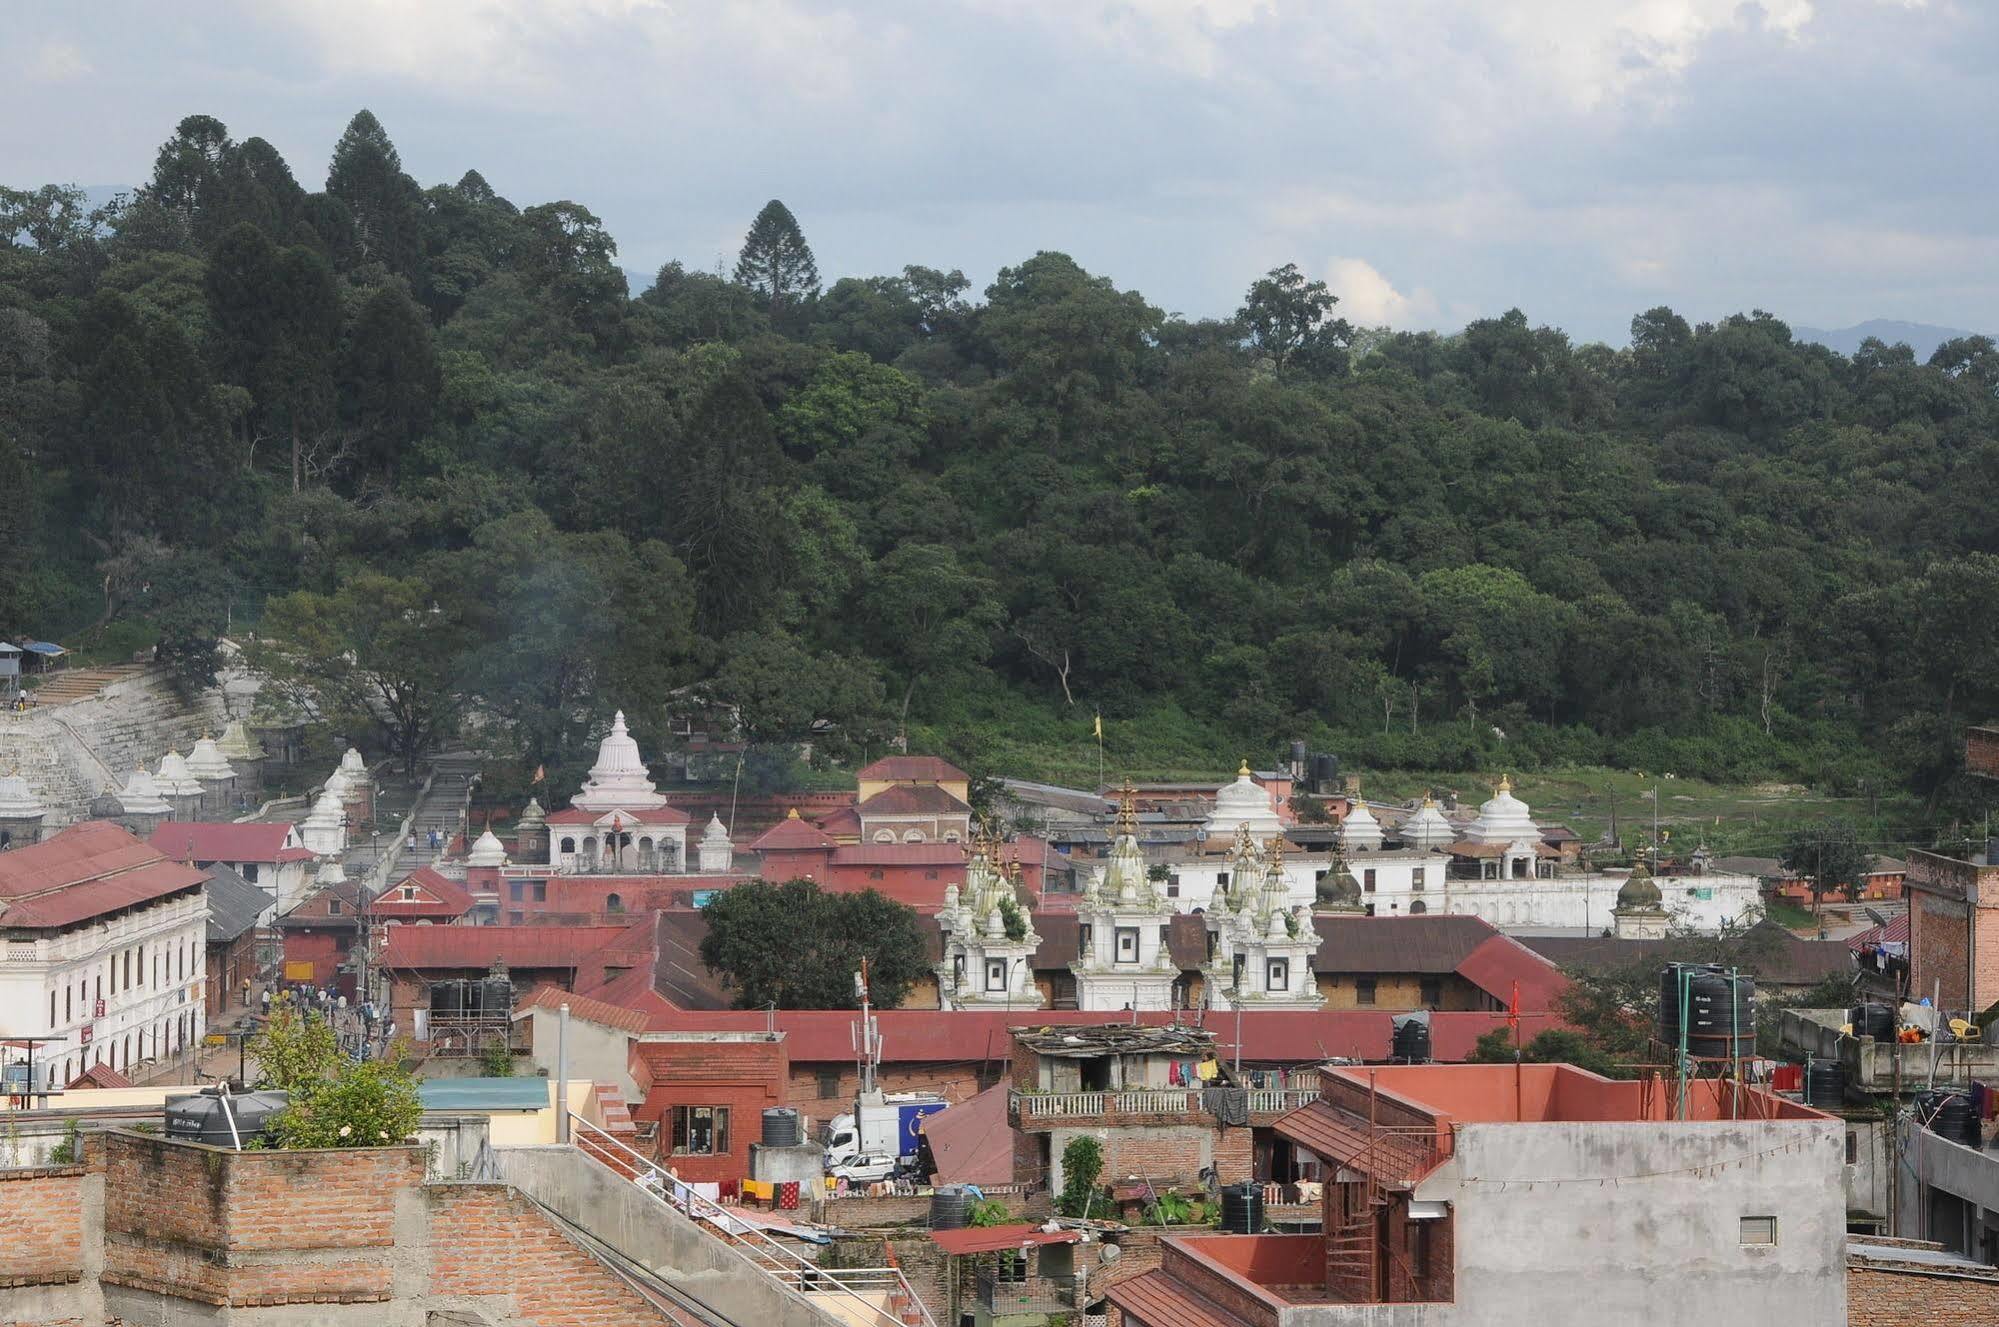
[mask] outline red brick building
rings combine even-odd
[[[686,1181],[737,1184],[748,1175],[750,1145],[761,1140],[761,1111],[785,1104],[789,1072],[785,1033],[739,1032],[650,1033],[632,1049],[631,1074],[642,1099],[632,1114],[642,1131],[654,1130],[650,1152]]]
[[[1925,994],[1936,991],[1944,1009],[1982,1011],[1999,999],[1999,864],[1960,859],[1920,850],[1910,853],[1906,883],[1908,903],[1910,989]]]

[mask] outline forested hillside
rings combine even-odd
[[[819,751],[880,744],[905,723],[990,774],[996,742],[1085,745],[1101,711],[1121,762],[1228,761],[1297,734],[1361,764],[1451,768],[1567,762],[1945,792],[1962,723],[1999,713],[1999,351],[1985,337],[1949,341],[1926,363],[1875,342],[1847,360],[1758,311],[1698,327],[1663,307],[1636,316],[1630,350],[1582,345],[1514,310],[1447,337],[1348,327],[1323,289],[1291,270],[1244,274],[1245,302],[1233,320],[1187,322],[1021,236],[1021,258],[981,293],[948,266],[821,283],[799,221],[776,202],[751,219],[740,265],[719,274],[668,264],[645,291],[629,291],[612,239],[582,202],[510,203],[476,173],[426,188],[405,173],[383,127],[364,111],[304,183],[267,143],[194,116],[162,147],[151,183],[99,212],[72,190],[20,180],[0,200],[0,623],[0,631],[112,645],[154,638],[191,683],[211,669],[216,636],[257,634],[256,660],[336,720],[372,706],[389,741],[414,749],[473,714],[528,767],[571,765],[614,705],[655,748],[674,708],[703,696],[736,704],[753,739],[777,745],[821,726]]]

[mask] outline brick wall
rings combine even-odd
[[[427,1189],[431,1238],[430,1294],[440,1296],[511,1295],[518,1318],[537,1327],[594,1327],[662,1321],[657,1312],[609,1270],[556,1230],[528,1201],[506,1186],[453,1184]]]
[[[86,1172],[82,1165],[0,1171],[0,1279],[0,1290],[39,1285],[67,1284],[79,1280],[84,1270],[82,1188]],[[0,1308],[0,1323],[5,1321],[5,1310]]]
[[[658,1122],[658,1153],[682,1179],[692,1182],[739,1181],[748,1175],[749,1146],[761,1138],[761,1110],[783,1104],[788,1082],[788,1060],[781,1040],[644,1042],[640,1044],[632,1060],[632,1073],[642,1099],[631,1115],[638,1122]],[[727,1150],[705,1155],[673,1153],[673,1118],[676,1108],[728,1110]]]
[[[106,1170],[104,1282],[217,1305],[270,1305],[319,1302],[373,1302],[389,1298],[397,1195],[421,1183],[425,1169],[422,1148],[404,1147],[359,1151],[237,1152],[111,1130],[103,1135]]]
[[[1847,1273],[1848,1327],[1988,1327],[1999,1322],[1999,1280],[1934,1275],[1870,1265],[1863,1258],[1850,1257]]]
[[[1004,1075],[1005,1065],[997,1059],[989,1065],[974,1061],[913,1065],[883,1065],[878,1075],[879,1087],[886,1093],[931,1092],[955,1103],[970,1099],[997,1077],[981,1082],[982,1072],[995,1076]],[[849,1110],[858,1088],[857,1071],[851,1060],[843,1063],[792,1062],[786,1089],[788,1103],[821,1124],[835,1115]]]

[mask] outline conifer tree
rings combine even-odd
[[[762,208],[751,226],[735,270],[736,281],[763,296],[773,317],[819,293],[819,279],[813,255],[793,214],[780,200],[772,199]]]

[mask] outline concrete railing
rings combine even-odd
[[[1298,1109],[1317,1099],[1319,1095],[1317,1088],[1284,1088],[1280,1089],[1250,1089],[1248,1095],[1249,1109],[1252,1114],[1282,1114]]]
[[[1023,1120],[1099,1116],[1118,1114],[1143,1115],[1180,1115],[1197,1113],[1202,1109],[1199,1089],[1139,1089],[1114,1092],[1093,1092],[1019,1095],[1020,1115]]]
[[[1848,1084],[1870,1092],[1890,1092],[1898,1081],[1906,1091],[1930,1083],[1958,1085],[1999,1079],[1999,1047],[1975,1041],[1901,1043],[1854,1036],[1839,1029],[1845,1010],[1781,1010],[1778,1035],[1782,1050],[1800,1059],[1835,1060],[1844,1066]]]

